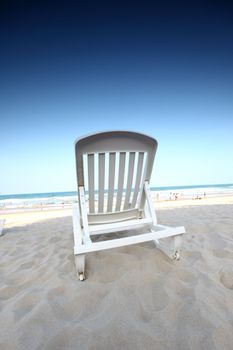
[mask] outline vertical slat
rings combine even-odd
[[[107,211],[110,212],[112,211],[113,200],[114,190],[115,171],[115,163],[116,153],[110,153],[109,156],[109,174],[108,191],[108,200]]]
[[[135,152],[130,152],[129,159],[129,164],[128,171],[127,182],[126,193],[125,198],[124,209],[128,209],[129,208],[129,204],[132,187],[133,175],[134,168],[135,156]]]
[[[104,206],[104,192],[105,174],[105,153],[99,153],[99,165],[98,163],[99,170],[98,189],[98,212],[101,213],[103,212]]]
[[[89,201],[89,211],[90,213],[94,213],[95,212],[95,208],[94,191],[94,154],[88,154],[88,183]]]
[[[132,202],[132,207],[135,207],[137,199],[140,186],[142,176],[143,162],[144,158],[144,154],[143,152],[139,152],[137,168],[136,177],[134,192]]]
[[[126,153],[124,152],[120,152],[119,168],[118,181],[117,195],[116,206],[116,211],[119,211],[121,206],[122,197],[123,187],[124,180],[125,164],[125,159]]]
[[[148,154],[149,153],[145,152],[144,157],[143,174],[142,176],[138,199],[138,205],[139,209],[143,210],[143,209],[145,205],[145,194],[144,185],[148,168]]]

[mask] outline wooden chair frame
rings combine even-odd
[[[186,232],[184,226],[176,227],[170,227],[158,224],[156,214],[153,206],[149,183],[155,154],[157,147],[157,141],[149,136],[138,133],[126,131],[110,131],[90,135],[77,140],[75,144],[76,162],[79,203],[73,206],[73,218],[74,250],[77,273],[80,280],[85,280],[85,254],[92,252],[134,244],[150,241],[154,241],[155,245],[167,255],[167,251],[159,240],[163,238],[174,237],[174,248],[172,254],[168,255],[173,259],[179,259],[181,244],[181,235]],[[96,242],[92,242],[91,236],[136,229],[146,227],[148,232],[120,238]],[[105,194],[104,190],[105,154],[109,152],[109,169],[108,192],[107,204],[104,209],[104,198]],[[115,211],[113,209],[114,184],[116,155],[115,151],[119,151],[119,160],[118,183]],[[94,154],[98,154],[98,164],[99,168],[98,181],[98,201],[95,201],[94,174],[95,170],[94,163]],[[88,200],[86,199],[84,181],[84,171],[83,156],[87,155],[88,161]],[[132,180],[134,172],[134,168],[135,152],[138,152],[138,162],[136,172],[135,185],[132,189]],[[125,192],[125,196],[123,199],[123,178],[125,174],[127,178],[127,186]],[[128,163],[128,175],[125,169],[125,152],[129,152]],[[143,158],[146,151],[147,157],[143,168]],[[95,202],[99,205],[97,209]],[[132,197],[132,203],[129,202]]]

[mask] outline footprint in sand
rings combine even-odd
[[[177,269],[176,273],[179,279],[184,282],[189,283],[195,282],[198,278],[198,276],[196,272],[190,269],[180,268],[181,269]]]
[[[14,305],[13,311],[15,320],[18,321],[22,318],[24,317],[31,312],[34,307],[39,304],[40,300],[40,295],[30,295],[28,294],[23,296],[19,299],[17,301]]]
[[[203,259],[202,254],[200,252],[191,250],[189,252],[187,249],[186,253],[186,257],[188,261],[191,266],[198,261],[204,260]]]
[[[212,251],[214,256],[220,258],[224,258],[230,255],[231,254],[227,251],[223,249],[224,250],[214,249]]]
[[[59,285],[55,287],[48,290],[47,294],[48,300],[52,299],[51,300],[58,296],[62,295],[65,291],[65,286],[63,285]]]
[[[60,241],[61,241],[61,239],[57,237],[53,237],[49,239],[49,242],[52,243],[56,243]]]
[[[220,280],[220,281],[226,288],[231,289],[233,290],[233,266],[231,265],[225,265],[227,266],[223,266],[219,272]]]
[[[0,289],[0,300],[5,300],[9,299],[13,297],[17,294],[18,290],[18,288],[13,286],[6,286]]]
[[[20,269],[28,269],[32,267],[33,267],[34,263],[32,262],[26,262],[28,263],[24,263],[20,265]]]
[[[152,282],[148,287],[142,286],[140,287],[142,288],[138,288],[138,296],[140,300],[142,306],[145,312],[149,312],[151,313],[163,310],[168,305],[169,299],[169,298],[165,290],[161,284],[157,282]]]

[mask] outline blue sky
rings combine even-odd
[[[100,3],[87,6],[73,3],[24,3],[22,5],[10,3],[1,9],[0,40],[1,53],[0,62],[0,133],[1,137],[0,158],[0,194],[65,191],[76,189],[74,146],[74,140],[84,134],[101,130],[120,129],[134,130],[149,134],[157,139],[159,144],[151,184],[155,186],[233,183],[233,164],[232,160],[233,142],[233,8],[227,4],[215,2],[181,4],[152,5],[145,3],[138,7],[129,3],[117,4]]]

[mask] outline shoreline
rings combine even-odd
[[[158,208],[162,207],[194,205],[204,205],[202,204],[210,205],[219,203],[222,204],[233,204],[233,194],[217,195],[207,195],[202,197],[198,196],[195,198],[180,197],[171,199],[159,199],[152,191],[152,198],[154,205]],[[50,204],[42,203],[39,205],[26,206],[22,206],[11,208],[0,208],[0,215],[4,215],[9,214],[23,212],[32,212],[43,211],[60,210],[71,209],[73,205],[78,202],[70,202],[68,203],[54,204]]]
[[[59,192],[37,193],[26,194],[4,195],[0,195],[0,215],[3,214],[24,211],[32,211],[49,210],[67,208],[71,208],[74,203],[77,203],[78,197],[77,192],[67,191],[69,192]],[[233,184],[216,184],[214,185],[184,186],[175,186],[155,188],[151,186],[151,193],[152,199],[157,205],[168,206],[163,203],[181,202],[185,204],[185,201],[204,200],[208,198],[233,197]],[[107,201],[107,189],[105,191],[104,201]],[[95,196],[95,200],[98,201],[98,196],[96,191]],[[125,194],[123,190],[123,198]],[[88,199],[88,191],[86,194]],[[114,197],[115,199],[116,193],[115,191]]]

